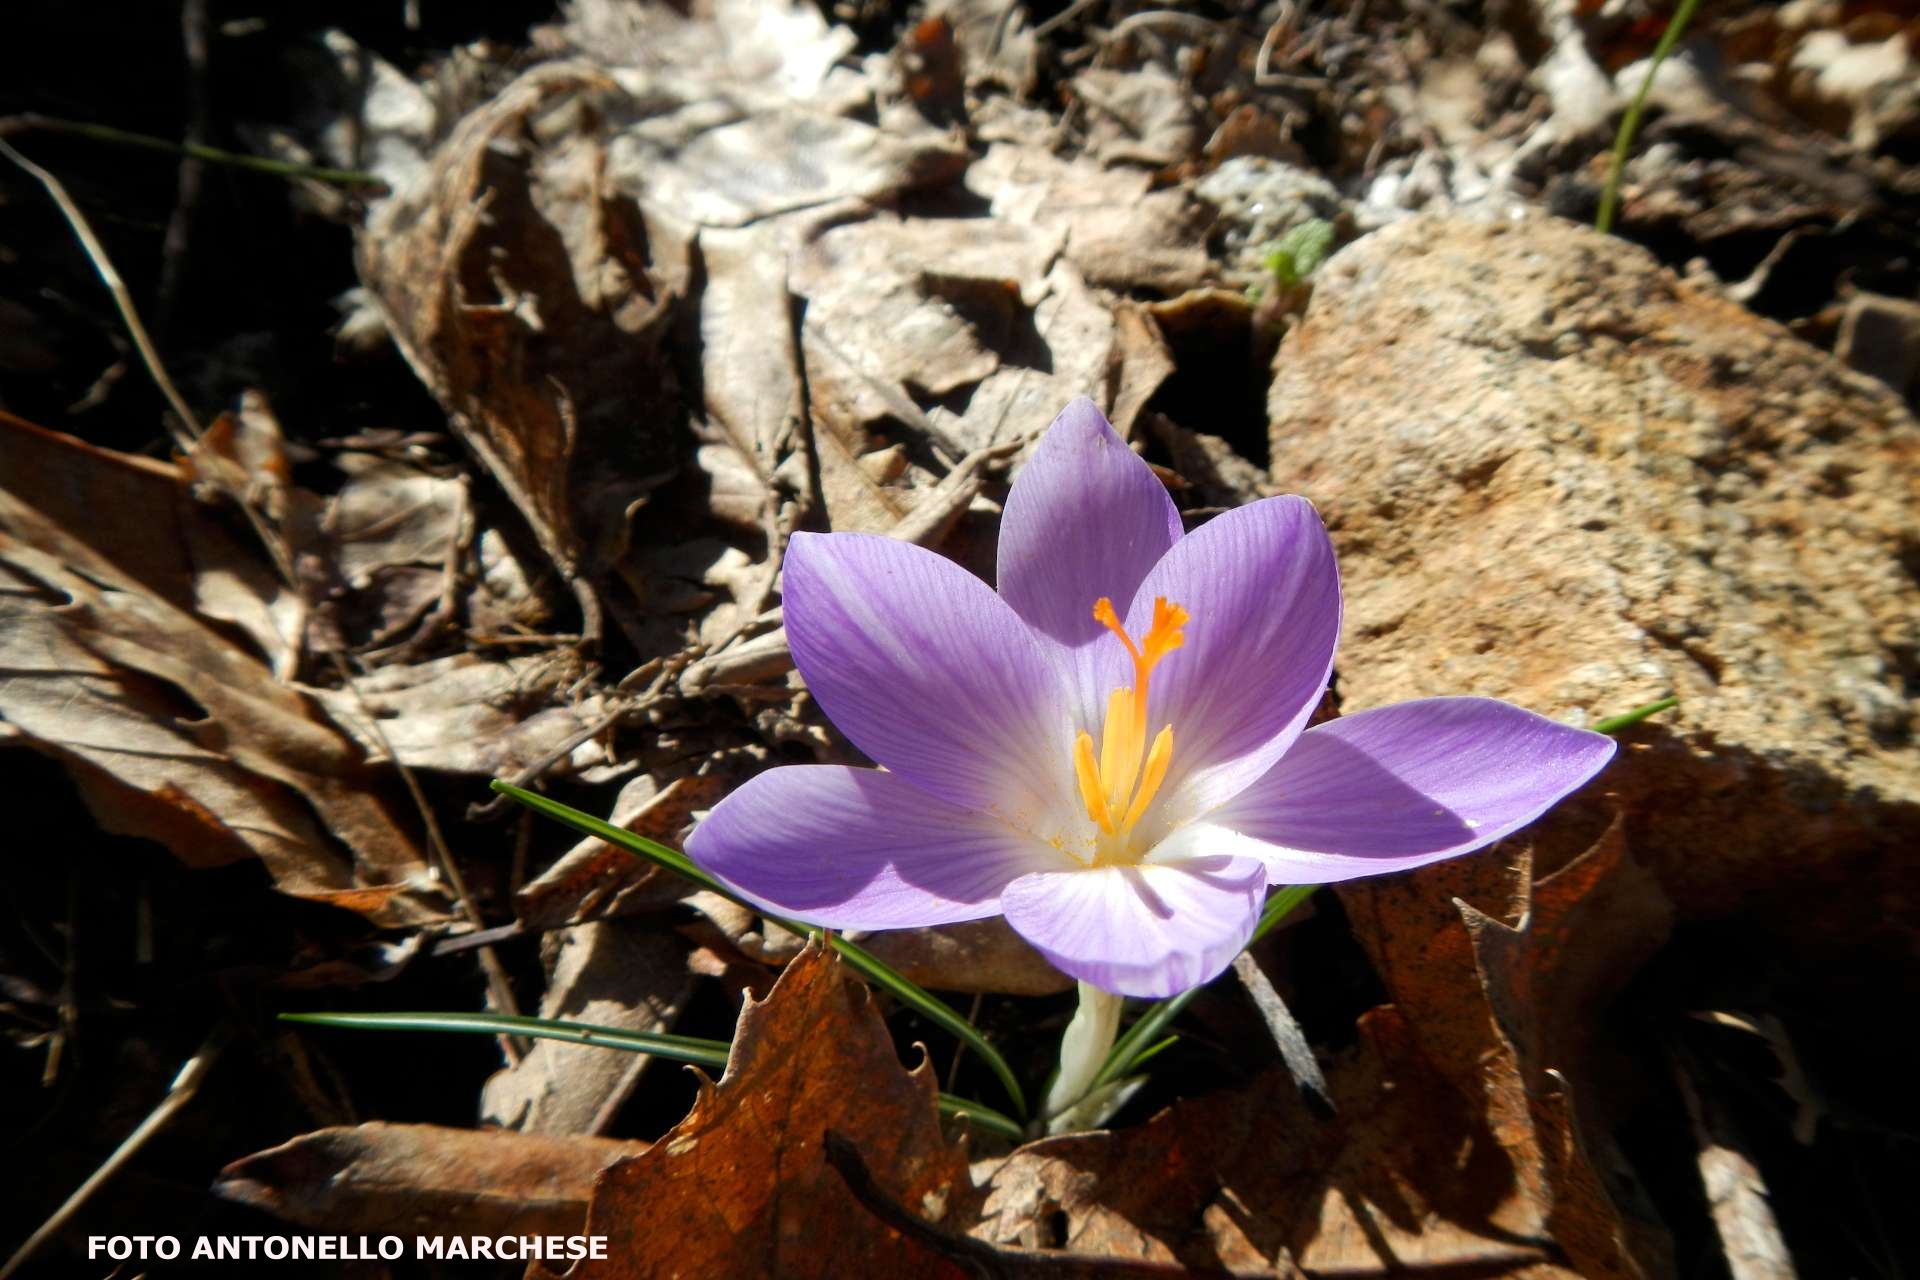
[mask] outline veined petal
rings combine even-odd
[[[687,840],[686,851],[695,862],[757,905],[823,927],[857,929],[916,927],[978,919],[999,913],[1002,889],[1016,877],[1068,863],[1064,855],[985,814],[959,809],[921,791],[901,777],[874,770],[828,765],[783,766],[755,776],[720,802]]]
[[[1009,923],[1064,973],[1115,994],[1155,998],[1170,996],[1210,980],[1224,970],[1252,935],[1264,895],[1265,869],[1257,859],[1227,856],[1164,863],[1033,872],[1009,883],[1000,900]]]
[[[1028,626],[986,584],[951,561],[912,544],[865,534],[800,534],[793,537],[785,560],[784,620],[795,663],[826,715],[862,752],[923,790],[967,809],[988,810],[1030,829],[1046,824],[1063,803],[1070,805],[1072,726],[1065,685]]]
[[[1206,853],[1260,857],[1274,883],[1321,883],[1407,869],[1477,849],[1524,826],[1599,772],[1615,752],[1613,739],[1553,721],[1495,699],[1448,697],[1407,702],[1334,720],[1305,732],[1278,765],[1219,811],[1174,833],[1162,846],[1169,858]]]
[[[1073,401],[1055,420],[1013,482],[1004,510],[999,538],[997,576],[999,593],[1073,672],[1080,724],[1095,727],[1117,665],[1097,662],[1099,650],[1112,647],[1111,638],[1090,612],[1102,595],[1119,605],[1131,600],[1144,577],[1183,533],[1179,514],[1160,479],[1126,445],[1093,402],[1083,397]]]
[[[1272,767],[1298,735],[1323,694],[1331,669],[1341,618],[1340,584],[1331,543],[1312,505],[1298,497],[1276,497],[1224,513],[1181,539],[1146,577],[1133,597],[1127,625],[1132,634],[1145,634],[1158,596],[1180,604],[1190,613],[1183,647],[1154,669],[1148,717],[1150,729],[1172,724],[1175,748],[1159,811],[1165,823],[1179,823],[1221,804]]]

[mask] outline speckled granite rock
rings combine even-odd
[[[1339,549],[1348,606],[1339,668],[1348,711],[1438,692],[1490,694],[1581,723],[1674,693],[1683,707],[1635,736],[1586,801],[1625,807],[1632,843],[1685,912],[1718,912],[1771,894],[1783,910],[1816,916],[1850,896],[1885,916],[1911,908],[1920,859],[1920,752],[1915,745],[1920,619],[1920,428],[1897,395],[1730,302],[1682,282],[1635,246],[1556,219],[1492,222],[1418,217],[1359,240],[1322,270],[1309,313],[1280,349],[1270,401],[1273,480],[1319,504]]]

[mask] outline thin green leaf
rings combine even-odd
[[[648,1053],[674,1060],[724,1070],[730,1046],[725,1042],[566,1021],[494,1014],[403,1013],[282,1013],[279,1020],[310,1025],[360,1029],[507,1034]]]
[[[1140,1016],[1116,1041],[1090,1087],[1090,1091],[1127,1074],[1146,1046],[1157,1042],[1166,1026],[1184,1010],[1198,992],[1199,988],[1192,988],[1175,996],[1149,1005]]]
[[[542,795],[494,779],[492,789],[539,813],[586,835],[600,839],[657,864],[734,901],[741,901],[734,893],[702,870],[683,853],[668,846],[631,832]]]
[[[1610,233],[1615,219],[1624,169],[1648,97],[1656,75],[1694,15],[1698,0],[1682,0],[1653,51],[1647,72],[1623,116],[1615,141],[1606,182],[1596,218],[1595,228],[1603,233]]]
[[[1138,1069],[1150,1060],[1179,1042],[1179,1036],[1171,1033],[1137,1055],[1133,1060],[1132,1067]]]
[[[81,137],[103,142],[190,157],[206,162],[242,168],[277,176],[308,179],[345,187],[386,189],[387,184],[380,176],[369,172],[336,169],[275,160],[258,156],[227,152],[200,144],[181,142],[130,132],[102,124],[48,117],[30,113],[9,119],[22,130],[32,129]]]
[[[404,1013],[281,1013],[280,1020],[299,1024],[359,1029],[427,1031],[517,1035],[627,1051],[646,1052],[664,1058],[724,1071],[731,1047],[723,1041],[640,1031],[562,1020],[494,1014]],[[942,1093],[937,1097],[941,1114],[965,1120],[986,1131],[1018,1141],[1024,1134],[1017,1122],[984,1105]]]
[[[915,984],[858,945],[816,926],[767,913],[761,907],[747,902],[696,865],[683,853],[548,798],[496,780],[491,787],[539,813],[592,837],[599,838],[675,872],[709,890],[762,914],[767,920],[801,936],[821,934],[855,970],[954,1035],[976,1053],[998,1079],[1020,1116],[1028,1115],[1026,1098],[1011,1067],[983,1035],[947,1004]]]
[[[1636,708],[1620,715],[1603,719],[1593,725],[1593,731],[1605,734],[1616,734],[1656,714],[1679,706],[1679,698],[1670,696]]]
[[[942,1115],[963,1120],[983,1130],[1005,1138],[1017,1144],[1024,1140],[1025,1134],[1020,1124],[999,1112],[972,1101],[940,1093],[937,1102]]]

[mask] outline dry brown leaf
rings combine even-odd
[[[788,226],[703,230],[698,243],[708,278],[700,300],[702,382],[707,415],[755,470],[763,490],[790,452],[804,447],[802,385],[787,286],[786,254],[796,231]]]
[[[1358,937],[1427,1057],[1461,1096],[1479,1108],[1525,1189],[1528,1210],[1586,1275],[1660,1274],[1666,1247],[1661,1230],[1616,1203],[1606,1186],[1631,1187],[1631,1180],[1618,1176],[1604,1120],[1580,1091],[1591,1054],[1590,1035],[1609,998],[1665,938],[1672,910],[1649,875],[1628,857],[1617,822],[1593,847],[1552,875],[1533,882],[1531,851],[1510,844],[1400,876],[1344,884],[1339,890]]]
[[[1137,164],[1165,169],[1193,158],[1205,140],[1191,90],[1159,67],[1145,66],[1135,70],[1097,68],[1086,70],[1072,80],[1071,93],[1089,110],[1089,150],[1107,164]]]
[[[968,1217],[972,1192],[964,1149],[945,1141],[935,1109],[935,1080],[927,1062],[907,1072],[864,986],[845,977],[837,959],[814,946],[791,964],[765,1000],[744,1007],[725,1074],[718,1086],[704,1085],[692,1112],[647,1152],[607,1169],[596,1185],[587,1231],[609,1237],[609,1260],[584,1262],[571,1273],[575,1280],[659,1277],[957,1274],[869,1215],[822,1156],[822,1140],[829,1129],[853,1141],[886,1194],[934,1222]]]
[[[824,111],[852,111],[869,96],[859,74],[841,65],[857,44],[851,30],[829,24],[821,11],[804,0],[699,0],[683,6],[622,0],[575,0],[566,6],[565,28],[535,35],[564,42],[573,51],[608,66],[634,69],[664,78],[673,94],[686,97],[702,93],[756,107],[804,103]]]
[[[228,1165],[214,1185],[215,1194],[297,1224],[327,1231],[413,1234],[425,1223],[445,1234],[508,1235],[572,1235],[580,1232],[595,1174],[619,1160],[646,1150],[645,1142],[584,1137],[560,1138],[498,1130],[463,1130],[435,1126],[373,1123],[315,1131]]]
[[[1317,1117],[1283,1073],[1269,1072],[1249,1087],[1180,1103],[1135,1128],[1050,1138],[1015,1151],[992,1175],[985,1215],[973,1235],[1000,1244],[1055,1245],[1075,1252],[1249,1271],[1364,1276],[1413,1269],[1469,1268],[1484,1276],[1571,1277],[1556,1261],[1552,1242],[1536,1231],[1510,1165],[1481,1122],[1424,1059],[1401,1015],[1383,1007],[1362,1018],[1360,1045],[1332,1063],[1328,1079],[1337,1111],[1329,1120]]]
[[[71,436],[41,428],[0,410],[0,487],[27,496],[60,528],[83,535],[86,542],[172,605],[238,627],[282,677],[291,675],[307,611],[298,594],[277,578],[262,554],[238,541],[226,524],[189,495],[197,471],[185,461],[169,464],[91,446]]]
[[[0,711],[32,747],[66,763],[97,819],[108,829],[158,840],[189,865],[210,866],[258,856],[283,892],[313,896],[362,893],[349,903],[384,924],[434,919],[438,897],[416,846],[376,796],[367,756],[300,691],[275,680],[264,664],[190,612],[196,551],[217,548],[244,565],[246,554],[213,532],[187,533],[206,517],[192,506],[179,473],[6,420],[7,446],[0,449]]]
[[[437,607],[442,618],[452,610],[457,585],[458,553],[474,538],[466,478],[435,475],[404,460],[348,451],[332,459],[348,479],[327,501],[318,522],[325,544],[328,567],[348,593],[341,603],[362,626],[349,628],[346,618],[334,624],[343,632],[366,632],[361,648],[390,645],[403,638]]]
[[[530,929],[616,916],[673,902],[692,891],[691,883],[604,841],[590,837],[577,843],[516,895],[516,912]],[[679,777],[662,789],[646,774],[623,785],[607,822],[647,838],[676,846],[694,811],[712,807],[738,780],[721,772],[708,775]]]
[[[1108,169],[1086,157],[1067,159],[1029,143],[996,141],[966,173],[968,190],[990,201],[992,216],[1013,225],[1064,232],[1064,255],[1093,283],[1119,291],[1146,290],[1170,296],[1199,286],[1215,273],[1204,245],[1211,212],[1185,188],[1153,189],[1152,175],[1144,170]]]
[[[352,688],[310,690],[337,723],[355,736],[371,759],[393,755],[406,767],[485,777],[510,776],[547,758],[606,717],[610,704],[602,694],[555,706],[555,693],[578,676],[568,660],[534,655],[488,660],[469,651],[412,665],[390,665],[354,678]],[[589,738],[560,760],[552,776],[584,775],[590,780],[614,763],[601,743]]]
[[[672,464],[677,409],[672,373],[660,351],[678,284],[672,264],[681,247],[655,242],[637,207],[609,185],[595,93],[616,104],[624,97],[600,70],[573,62],[538,65],[462,122],[434,155],[430,180],[375,207],[359,245],[360,271],[408,361],[448,411],[450,424],[520,508],[548,556],[565,572],[589,571],[607,563],[625,543],[627,510]],[[597,612],[583,596],[591,627]]]
[[[549,933],[541,939],[549,979],[537,1016],[651,1033],[670,1030],[690,990],[684,945],[670,932],[604,920]],[[481,1112],[484,1121],[532,1132],[590,1134],[603,1132],[652,1061],[652,1055],[539,1039],[519,1061],[492,1076],[482,1089]]]

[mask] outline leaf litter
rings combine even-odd
[[[192,869],[257,860],[279,892],[431,938],[373,976],[404,983],[480,941],[537,937],[515,974],[541,1015],[647,1032],[738,1021],[726,1075],[685,1099],[643,1055],[544,1041],[496,1062],[471,1114],[500,1131],[389,1125],[320,1129],[230,1167],[220,1193],[319,1230],[378,1230],[424,1212],[472,1232],[588,1229],[618,1241],[606,1274],[1157,1273],[1366,1275],[1422,1267],[1511,1276],[1669,1274],[1689,1249],[1781,1249],[1765,1215],[1771,1116],[1727,1109],[1741,1073],[1679,1054],[1656,1074],[1612,1033],[1655,957],[1696,943],[1623,834],[1573,815],[1465,862],[1340,889],[1337,906],[1252,953],[1317,1053],[1332,1114],[1294,1087],[1245,994],[1210,992],[1158,1066],[1171,1078],[1107,1130],[1011,1144],[939,1117],[932,1055],[904,1069],[895,1037],[953,1047],[796,936],[591,838],[568,849],[545,828],[459,822],[486,777],[580,793],[619,826],[668,845],[737,781],[780,760],[853,760],[792,673],[779,611],[780,549],[799,528],[891,534],[985,564],[1010,466],[1068,397],[1092,393],[1194,516],[1287,488],[1263,466],[1266,362],[1312,288],[1270,268],[1275,245],[1350,239],[1422,208],[1589,207],[1609,124],[1649,47],[1640,8],[1538,0],[1503,27],[1281,4],[1255,21],[1111,5],[1038,13],[959,0],[873,34],[876,6],[729,0],[694,6],[575,0],[516,53],[474,44],[412,75],[337,30],[304,52],[338,93],[298,130],[253,131],[260,149],[378,172],[389,190],[365,206],[303,189],[315,211],[354,223],[358,278],[342,349],[398,350],[447,433],[287,429],[256,390],[171,461],[0,418],[0,739],[58,761],[101,828],[152,839]],[[1702,20],[1628,169],[1623,223],[1677,243],[1733,299],[1830,343],[1915,287],[1896,253],[1916,227],[1898,14],[1873,5],[1843,26],[1800,5],[1790,14]],[[1048,1039],[1058,975],[992,921],[860,940],[919,985],[969,995],[1002,1046]],[[418,777],[497,927],[462,920],[401,771]],[[1778,1131],[1807,1146],[1825,1106],[1770,1011],[1756,1019],[1796,1082]],[[1867,333],[1838,352],[1911,395],[1910,363]],[[1631,1135],[1658,1093],[1689,1185]],[[1766,75],[1712,76],[1711,52]]]

